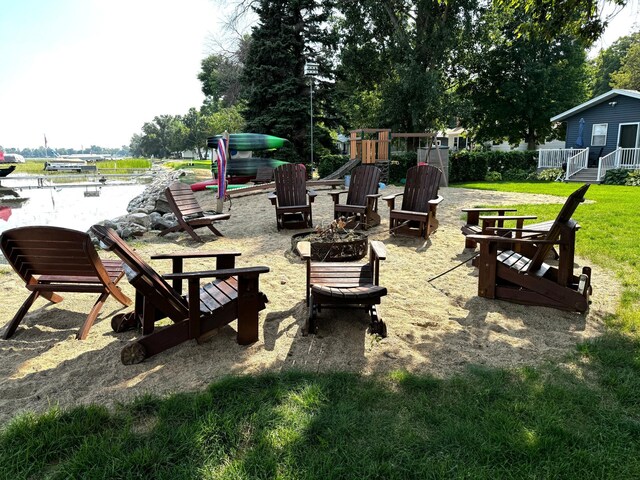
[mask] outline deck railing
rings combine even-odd
[[[598,171],[597,180],[599,181],[603,180],[607,170],[611,169],[616,168],[617,158],[617,150],[616,150],[604,156],[599,159]]]
[[[640,148],[618,148],[616,151],[618,155],[617,158],[617,168],[623,168],[633,170],[640,169]]]
[[[588,164],[589,152],[589,148],[588,148],[577,151],[579,152],[567,159],[567,166],[565,179],[567,180],[581,170],[587,168]]]
[[[583,149],[543,149],[538,151],[539,157],[538,168],[561,168],[564,163],[568,163],[568,159],[585,150]]]

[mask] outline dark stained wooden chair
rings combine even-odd
[[[162,231],[159,235],[163,236],[169,233],[185,231],[196,241],[203,242],[202,238],[195,233],[195,229],[206,227],[217,236],[224,236],[213,225],[214,222],[230,219],[230,214],[206,214],[197,201],[189,185],[179,182],[174,182],[164,191],[170,208],[174,214],[178,223],[177,224]]]
[[[308,320],[302,334],[317,333],[316,317],[322,306],[335,308],[354,307],[365,308],[371,316],[370,332],[386,337],[387,331],[385,323],[379,317],[376,306],[381,303],[381,297],[387,295],[387,289],[379,285],[379,276],[380,260],[386,259],[386,250],[383,243],[378,241],[371,241],[369,248],[369,258],[367,263],[331,262],[317,262],[311,261],[311,243],[302,241],[296,245],[301,256],[306,262],[306,295],[309,312]]]
[[[373,165],[360,165],[352,170],[351,178],[348,190],[337,192],[330,192],[334,203],[334,219],[344,216],[349,220],[346,227],[350,228],[359,227],[365,229],[378,225],[380,222],[380,217],[377,212],[378,202],[378,198],[382,195],[378,193],[381,172],[380,169]],[[342,193],[347,193],[346,202],[340,204],[339,197]]]
[[[253,181],[254,184],[258,184],[269,183],[273,181],[274,177],[274,167],[259,167],[257,170],[255,179]]]
[[[130,305],[131,301],[116,285],[123,275],[123,263],[118,260],[101,260],[98,255],[88,234],[83,232],[63,228],[47,226],[26,226],[5,231],[0,238],[0,247],[6,259],[23,281],[30,294],[8,325],[3,334],[4,340],[11,337],[35,300],[41,296],[54,303],[60,303],[63,299],[58,293],[71,292],[99,294],[98,298],[76,336],[80,340],[85,339],[107,298],[111,295],[124,306]]]
[[[438,221],[436,217],[437,206],[442,202],[443,198],[438,193],[442,172],[436,167],[429,165],[421,165],[412,167],[407,171],[404,192],[383,197],[387,202],[390,212],[390,221],[389,232],[393,234],[402,233],[426,238],[438,228]],[[402,204],[400,209],[395,209],[395,198],[402,195]]]
[[[537,305],[572,311],[585,312],[588,308],[588,299],[591,292],[591,269],[585,266],[579,276],[573,274],[574,262],[575,236],[577,224],[571,217],[580,203],[584,201],[584,196],[589,186],[588,184],[581,187],[569,196],[559,214],[543,239],[528,239],[499,236],[504,233],[510,233],[513,229],[495,227],[492,235],[469,235],[470,238],[480,244],[480,253],[475,264],[479,267],[478,295],[487,298],[495,298],[530,305]],[[535,245],[534,254],[528,257],[511,249],[511,245]],[[558,249],[558,267],[548,265],[544,261],[554,246]],[[505,244],[508,249],[501,249]]]
[[[288,228],[309,228],[313,226],[312,215],[312,204],[317,194],[314,190],[307,189],[306,184],[306,169],[304,165],[298,164],[287,164],[277,167],[274,172],[275,186],[276,190],[267,196],[276,209],[276,213],[277,229]]]
[[[223,252],[213,253],[199,252],[159,255],[150,258],[172,260],[173,273],[161,276],[138,255],[111,229],[95,224],[91,229],[99,239],[103,248],[113,252],[124,261],[128,280],[136,290],[135,310],[131,313],[114,316],[111,327],[117,332],[141,326],[143,336],[125,347],[120,355],[123,364],[134,364],[190,339],[202,340],[208,337],[212,331],[237,319],[237,342],[243,346],[258,341],[258,313],[265,308],[266,298],[259,290],[259,275],[268,272],[269,268],[264,266],[235,268],[235,257],[241,254],[237,252]],[[183,273],[183,263],[186,258],[216,258],[216,270]],[[156,321],[168,317],[174,324],[157,329],[153,328]],[[186,296],[182,296],[182,281],[187,281],[188,288]],[[216,279],[202,286],[199,281],[209,278]],[[173,286],[168,284],[166,280],[172,280]]]

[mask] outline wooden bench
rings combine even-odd
[[[386,337],[387,331],[385,323],[379,317],[376,306],[381,303],[381,297],[387,295],[387,289],[379,285],[379,263],[386,258],[386,250],[383,243],[378,241],[370,242],[369,259],[368,263],[324,262],[311,262],[311,242],[298,242],[297,248],[301,256],[306,262],[306,295],[309,314],[307,323],[303,331],[304,335],[317,332],[316,317],[322,306],[337,308],[352,307],[365,308],[371,316],[370,332]]]
[[[253,181],[254,184],[258,184],[269,183],[273,181],[274,172],[274,168],[270,167],[258,167],[255,179]]]

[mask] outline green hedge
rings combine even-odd
[[[320,156],[318,163],[318,173],[320,178],[323,178],[332,173],[349,161],[349,156],[345,155],[340,155],[329,154]]]
[[[605,176],[603,182],[604,184],[613,185],[625,185],[627,178],[631,171],[624,169],[610,169],[606,171]]]
[[[478,152],[461,151],[450,155],[449,172],[449,182],[454,183],[484,180],[489,172],[499,172],[503,179],[523,179],[537,168],[538,151],[500,151]]]

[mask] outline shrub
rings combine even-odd
[[[349,157],[345,155],[338,155],[328,154],[320,157],[318,164],[318,173],[320,178],[323,178],[332,173],[349,161]]]
[[[555,181],[559,176],[564,175],[564,171],[560,168],[552,168],[543,170],[536,175],[536,179],[544,181]]]
[[[606,172],[603,183],[610,185],[625,185],[626,180],[630,173],[630,171],[625,169],[611,169]]]
[[[403,179],[406,179],[406,173],[409,168],[417,165],[417,152],[397,152],[392,154],[389,169],[389,183],[396,184],[401,183]]]
[[[450,158],[449,179],[451,183],[483,180],[487,176],[488,172],[497,172],[501,174],[503,179],[508,179],[505,175],[507,171],[517,171],[508,175],[511,180],[525,180],[530,172],[534,171],[537,166],[537,158],[538,152],[534,151],[510,151],[504,152],[500,151],[474,152],[462,151],[452,154]],[[520,172],[526,172],[525,176]]]
[[[634,171],[629,173],[625,181],[625,185],[630,186],[640,186],[640,170],[636,170]]]
[[[502,176],[500,172],[495,171],[492,171],[488,172],[485,178],[485,181],[492,182],[500,181],[502,180]]]
[[[522,181],[529,180],[532,173],[534,173],[530,170],[528,170],[517,168],[513,168],[506,171],[502,174],[504,180],[509,181]]]

